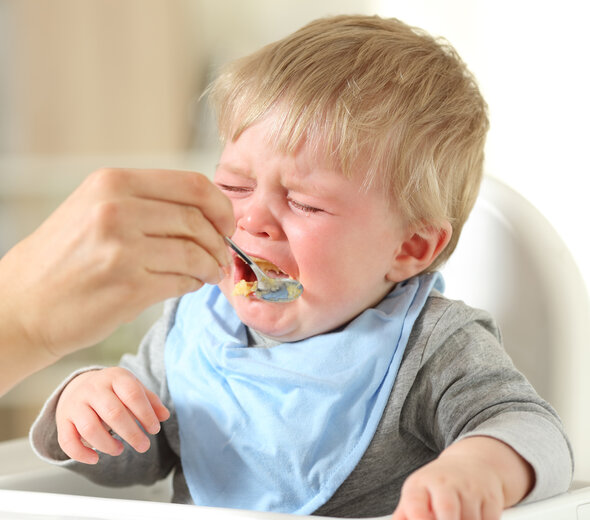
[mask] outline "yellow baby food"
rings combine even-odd
[[[247,296],[255,292],[257,287],[257,281],[252,282],[248,282],[242,279],[237,283],[235,284],[233,292],[234,295],[243,296]]]

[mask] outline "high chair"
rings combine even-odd
[[[590,426],[590,414],[586,413],[586,396],[590,396],[590,378],[586,375],[590,364],[590,300],[584,280],[565,244],[544,217],[520,195],[497,179],[486,177],[483,182],[479,198],[465,226],[457,248],[442,271],[446,282],[445,296],[463,300],[470,305],[488,310],[500,325],[505,348],[517,367],[524,373],[540,395],[558,411],[574,449],[576,480],[590,480],[590,443],[586,441]]]
[[[456,251],[443,270],[446,282],[446,295],[491,312],[500,324],[506,348],[518,368],[523,371],[540,394],[555,407],[563,420],[573,446],[576,460],[575,481],[570,492],[553,498],[512,508],[503,513],[502,520],[590,520],[590,482],[590,445],[585,438],[585,432],[590,430],[590,414],[585,413],[584,396],[590,396],[590,378],[585,374],[590,365],[590,305],[584,282],[567,248],[545,218],[522,197],[500,181],[486,176],[474,210],[467,223]],[[213,520],[231,518],[258,518],[262,520],[292,520],[292,515],[168,504],[171,494],[170,478],[150,487],[108,488],[96,485],[63,469],[45,465],[33,455],[25,438],[0,444],[0,518],[37,519],[69,518],[118,519],[127,518],[156,519],[209,518]]]

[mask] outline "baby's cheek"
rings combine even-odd
[[[226,276],[218,285],[218,286],[223,294],[225,295],[227,299],[231,302],[231,297],[233,293],[234,284],[232,280],[232,276]]]

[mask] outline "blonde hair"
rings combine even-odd
[[[292,34],[226,66],[207,91],[217,113],[220,136],[225,142],[237,139],[244,130],[272,112],[276,119],[275,144],[292,153],[304,141],[337,162],[346,176],[361,168],[365,173],[365,186],[375,186],[386,191],[411,226],[419,227],[449,221],[454,229],[451,241],[430,269],[440,265],[454,250],[463,225],[473,207],[482,177],[485,139],[488,127],[487,108],[473,77],[449,43],[394,19],[362,16],[338,16],[314,21]]]

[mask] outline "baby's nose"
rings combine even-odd
[[[243,214],[238,218],[237,225],[240,228],[255,236],[262,238],[269,238],[275,240],[279,239],[283,234],[282,228],[279,221],[273,213],[267,202],[263,201],[252,200],[244,210]]]

